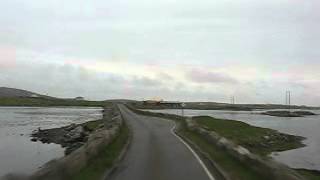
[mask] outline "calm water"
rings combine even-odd
[[[20,107],[0,107],[0,177],[8,173],[29,174],[34,172],[45,163],[53,159],[61,157],[64,155],[64,150],[60,145],[52,144],[43,144],[40,142],[31,142],[30,133],[39,127],[43,129],[59,127],[65,126],[74,123],[82,123],[88,121],[99,119],[102,117],[101,109],[97,108],[78,108],[74,107],[52,108],[21,107]]]
[[[185,116],[192,116],[205,115],[212,116],[218,118],[229,119],[241,121],[256,126],[269,128],[277,130],[281,132],[305,137],[307,138],[304,142],[307,146],[303,148],[296,149],[273,154],[272,156],[273,158],[294,168],[302,168],[309,169],[320,170],[320,116],[296,117],[292,118],[282,117],[275,117],[256,114],[262,111],[255,111],[251,112],[245,111],[231,111],[209,110],[184,110]],[[181,110],[151,110],[155,112],[160,112],[181,115]],[[320,114],[320,110],[315,110],[314,113]]]

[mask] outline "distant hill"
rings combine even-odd
[[[0,98],[9,97],[48,97],[43,95],[42,95],[28,91],[19,89],[4,87],[0,87]]]
[[[132,103],[137,102],[139,101],[127,99],[108,99],[110,100],[106,100],[105,102],[120,103]]]

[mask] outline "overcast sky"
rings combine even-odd
[[[320,0],[314,0],[146,0],[27,0],[0,0],[0,86],[5,86],[25,89],[54,96],[65,97],[83,96],[89,99],[129,98],[138,100],[159,97],[169,100],[204,101],[230,102],[230,96],[235,96],[238,103],[284,103],[285,90],[291,90],[294,104],[320,105],[320,32]]]

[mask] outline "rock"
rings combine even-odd
[[[234,150],[240,154],[242,155],[246,155],[250,154],[250,151],[247,149],[241,146],[237,146]]]
[[[49,143],[49,139],[45,137],[43,137],[40,141],[44,143]]]
[[[302,116],[308,116],[317,115],[315,113],[308,111],[296,111],[293,113],[295,113]]]
[[[83,127],[81,126],[79,126],[77,127],[72,130],[67,134],[65,136],[65,140],[63,141],[68,142],[72,142],[83,141],[83,137],[85,136],[85,132]]]
[[[264,139],[269,140],[271,138],[268,136],[263,136]]]
[[[33,130],[31,135],[34,135],[38,133],[38,131],[37,130]]]
[[[270,141],[267,143],[271,144],[275,144],[275,142],[274,141]]]
[[[65,128],[66,131],[70,131],[76,128],[76,123],[75,125],[74,123],[70,125]]]
[[[77,127],[71,131],[69,132],[72,134],[78,135],[79,134],[83,134],[84,132],[84,128],[81,126],[79,126]]]

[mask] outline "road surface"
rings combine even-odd
[[[122,163],[115,173],[111,176],[111,180],[210,180],[210,179],[206,172],[197,159],[193,154],[171,131],[175,123],[159,118],[140,115],[134,113],[124,106],[120,104],[120,109],[126,121],[133,131],[133,136],[131,145]]]

